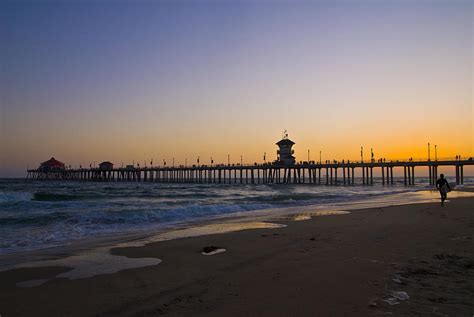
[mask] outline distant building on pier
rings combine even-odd
[[[99,169],[103,171],[109,171],[113,169],[113,163],[112,163],[109,161],[105,161],[99,164]]]
[[[288,134],[285,129],[282,140],[281,140],[275,144],[278,145],[279,149],[277,152],[277,158],[278,156],[277,163],[280,164],[287,165],[291,165],[295,164],[294,150],[292,150],[292,147],[295,143],[288,138]]]
[[[48,172],[61,171],[65,169],[65,164],[57,160],[53,157],[52,158],[46,161],[41,163],[39,167],[39,171],[44,172]]]

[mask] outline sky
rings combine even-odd
[[[328,159],[359,159],[361,145],[368,159],[372,147],[377,159],[427,158],[427,143],[437,146],[437,157],[473,156],[473,71],[473,0],[459,0],[231,1],[40,1],[4,1],[0,1],[0,177],[21,177],[26,175],[26,167],[33,168],[53,156],[74,168],[109,160],[117,165],[154,160],[155,165],[175,160],[175,164],[194,163],[199,155],[201,164],[226,162],[229,154],[232,162],[254,163],[276,158],[276,145],[285,128],[293,141],[297,160],[306,160],[308,148],[311,160]]]

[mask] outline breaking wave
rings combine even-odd
[[[299,205],[319,204],[323,206],[341,202],[359,201],[371,197],[416,190],[421,187],[408,189],[403,186],[386,187],[380,186],[339,186],[335,187],[286,185],[235,185],[191,184],[123,183],[55,182],[31,182],[23,180],[0,180],[0,254],[33,249],[44,248],[73,241],[82,238],[142,230],[158,230],[162,227],[209,217],[237,213],[242,215],[250,211]]]

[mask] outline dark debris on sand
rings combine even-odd
[[[203,247],[202,251],[200,252],[206,253],[210,253],[215,251],[219,249],[224,249],[221,247],[216,246],[210,245],[212,246],[207,246]]]
[[[431,259],[414,261],[404,267],[396,274],[396,278],[392,280],[391,288],[396,289],[402,288],[410,295],[410,299],[397,307],[390,307],[390,310],[397,311],[403,315],[440,316],[471,316],[474,309],[474,258],[466,257],[455,254],[441,253],[434,255]]]

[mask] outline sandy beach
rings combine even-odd
[[[23,268],[0,272],[0,316],[123,316],[185,315],[194,316],[374,316],[383,315],[406,316],[471,316],[474,312],[474,236],[473,198],[452,199],[443,209],[438,203],[417,204],[352,211],[348,214],[322,216],[302,221],[278,221],[287,227],[268,229],[258,229],[157,242],[138,247],[114,248],[112,254],[135,258],[156,258],[162,260],[159,264],[81,279],[54,278],[41,285],[33,287],[18,287],[25,281],[51,278],[70,269],[63,267]],[[207,246],[217,246],[227,251],[213,255],[202,255],[201,250]]]

